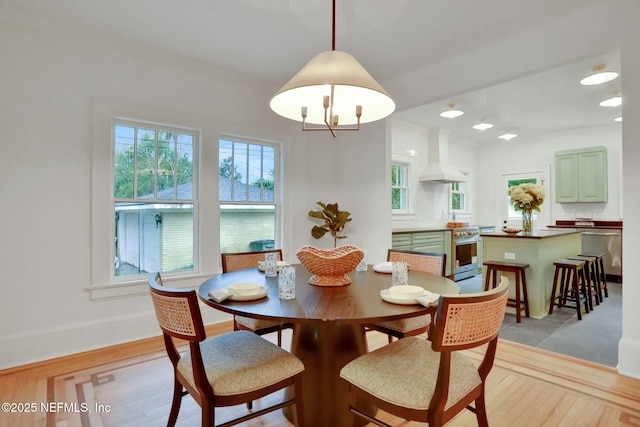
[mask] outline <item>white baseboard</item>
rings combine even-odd
[[[154,311],[144,312],[70,325],[42,329],[35,331],[0,338],[0,370],[6,369],[59,357],[156,336],[161,334]],[[230,315],[210,309],[202,312],[205,325],[223,322],[230,320]]]
[[[619,373],[623,375],[638,379],[640,379],[640,341],[622,337],[619,343],[618,352],[618,364],[617,368]]]

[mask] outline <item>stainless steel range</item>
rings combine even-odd
[[[456,228],[452,229],[452,245],[453,267],[453,280],[457,281],[478,275],[478,261],[479,227],[466,227],[464,228]]]

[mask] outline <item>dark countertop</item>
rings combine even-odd
[[[398,228],[392,229],[392,233],[404,233],[425,232],[449,231],[456,230],[456,228],[448,228],[445,226],[440,227],[425,227],[403,228]],[[483,228],[493,228],[497,229],[497,226],[477,225],[472,225],[469,227],[474,227],[482,229]],[[466,226],[462,228],[467,228]]]
[[[583,232],[581,230],[571,229],[534,229],[532,233],[526,235],[521,232],[516,234],[510,234],[500,230],[496,230],[496,232],[492,233],[481,233],[480,236],[483,237],[508,238],[525,239],[537,239],[550,238],[573,234],[580,234]]]
[[[406,233],[423,232],[427,232],[448,231],[453,229],[449,228],[442,226],[444,227],[426,227],[406,228],[402,228],[392,229],[392,233]]]
[[[571,220],[557,220],[555,225],[549,225],[548,228],[579,228],[583,230],[588,229],[612,229],[623,230],[623,222],[621,221],[595,220],[591,221]],[[587,225],[586,223],[591,223]]]

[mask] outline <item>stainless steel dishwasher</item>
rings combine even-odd
[[[622,283],[622,231],[617,229],[591,228],[581,228],[582,234],[582,249],[583,253],[604,253],[604,268],[608,281],[612,281]]]

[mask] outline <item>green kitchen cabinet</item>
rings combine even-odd
[[[560,151],[555,153],[555,175],[556,203],[564,203],[607,202],[608,198],[607,171],[607,147],[592,147],[584,149]]]

